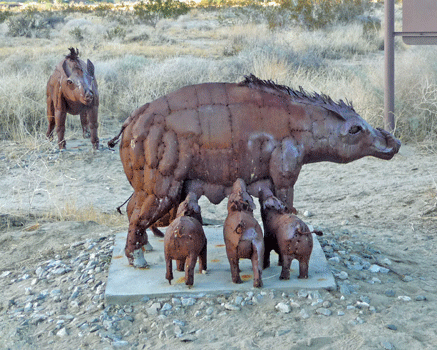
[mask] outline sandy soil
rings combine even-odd
[[[320,291],[321,297],[332,312],[330,316],[317,314],[310,300],[301,298],[292,290],[288,296],[265,290],[265,300],[237,311],[222,311],[220,300],[205,297],[190,309],[183,309],[159,318],[147,314],[144,308],[151,305],[127,307],[133,319],[127,325],[119,324],[117,329],[127,343],[110,341],[97,332],[79,333],[77,327],[70,326],[67,334],[53,335],[47,322],[25,325],[26,335],[20,333],[24,326],[13,314],[21,311],[13,307],[24,300],[25,291],[35,279],[35,269],[48,260],[62,258],[67,253],[74,257],[77,242],[101,241],[128,227],[126,218],[112,221],[116,207],[129,197],[131,190],[123,172],[118,153],[108,149],[92,152],[88,141],[70,140],[65,152],[60,153],[47,143],[31,148],[8,142],[1,142],[0,161],[0,286],[4,300],[0,310],[0,348],[110,348],[114,347],[163,349],[167,348],[262,349],[274,348],[295,349],[437,349],[437,330],[434,323],[437,318],[437,248],[436,244],[437,200],[437,154],[421,152],[417,147],[403,145],[399,154],[389,162],[368,157],[345,165],[326,163],[308,165],[303,168],[295,190],[295,206],[304,220],[326,232],[322,242],[328,257],[340,257],[329,262],[336,277],[342,271],[346,272],[352,293],[343,295],[340,291]],[[73,315],[75,319],[85,321],[98,317],[105,306],[103,301],[95,308],[85,307],[87,300],[76,312],[68,307],[57,309],[47,304],[41,312],[50,312],[55,321],[63,314]],[[175,325],[174,318],[181,319],[195,331],[195,338],[182,341],[176,337],[164,336],[159,331]],[[207,223],[221,223],[226,215],[225,202],[215,207],[202,199],[202,213]],[[371,273],[366,270],[356,271],[345,263],[354,261],[354,256],[390,269],[389,273]],[[52,288],[59,284],[62,291],[71,291],[68,278],[32,283],[33,290]],[[110,214],[104,225],[96,219],[76,220],[82,212]],[[298,300],[300,306],[294,307],[290,313],[278,312],[275,307],[280,301]],[[199,317],[203,305],[214,305],[216,312],[206,321]],[[105,282],[108,264],[102,271],[95,274],[95,279]],[[311,317],[302,317],[301,308],[306,308]],[[28,273],[31,278],[20,280],[22,273]],[[363,308],[360,300],[369,303],[371,308]],[[63,221],[50,220],[52,216],[63,217]],[[235,300],[235,296],[230,296],[227,301]],[[345,281],[338,278],[339,285]]]

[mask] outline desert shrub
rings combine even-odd
[[[29,10],[23,12],[12,16],[9,16],[7,20],[8,30],[8,34],[13,37],[22,36],[27,37],[48,38],[50,35],[50,29],[54,28],[55,24],[63,21],[65,17],[46,12],[39,12],[30,7]]]
[[[118,38],[119,39],[124,39],[126,35],[126,29],[120,26],[117,26],[107,30],[105,36],[103,37],[107,40],[113,40]]]
[[[7,20],[11,15],[12,17],[12,12],[7,10],[1,9],[0,10],[0,23],[2,23]]]
[[[148,21],[152,18],[156,16],[162,18],[175,18],[188,12],[190,8],[186,3],[175,0],[151,0],[147,2],[141,1],[134,5],[134,14],[139,18]]]
[[[309,29],[314,29],[326,27],[328,25],[338,22],[348,22],[358,16],[363,14],[370,6],[370,1],[366,0],[282,0],[279,7],[281,11],[288,11],[291,20]]]
[[[85,30],[84,30],[79,27],[75,27],[69,31],[69,35],[75,40],[78,41],[82,41],[86,35]]]

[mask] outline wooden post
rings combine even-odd
[[[384,41],[385,73],[385,81],[384,104],[384,119],[385,129],[390,132],[393,132],[395,127],[394,108],[395,87],[394,84],[394,22],[394,0],[385,0],[385,37]]]

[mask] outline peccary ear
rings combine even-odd
[[[87,62],[87,71],[90,76],[94,76],[94,71],[95,71],[93,63],[88,59]]]
[[[70,76],[72,72],[68,64],[67,63],[66,59],[63,63],[63,69],[67,77],[71,77]]]
[[[286,208],[282,202],[278,198],[274,196],[270,196],[264,201],[263,206],[264,209],[268,210],[268,209],[277,211],[281,213],[285,211],[287,209]]]

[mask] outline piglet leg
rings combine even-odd
[[[166,257],[166,278],[169,282],[170,285],[173,278],[172,265],[172,259]]]
[[[207,244],[205,241],[205,245],[204,247],[201,251],[199,255],[199,273],[203,273],[202,272],[207,270]]]
[[[298,278],[301,279],[308,279],[309,260],[309,256],[308,258],[301,258],[299,261],[299,274]]]
[[[281,273],[279,279],[282,280],[289,280],[290,278],[290,268],[292,260],[292,259],[290,256],[286,255],[284,256],[282,256],[282,268]]]
[[[192,286],[194,282],[194,274],[195,266],[197,261],[197,257],[195,254],[191,254],[187,257],[185,267],[185,284],[189,286]]]
[[[185,271],[185,259],[179,259],[181,260],[176,260],[176,267],[177,271]]]

